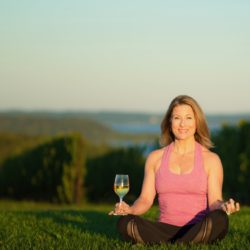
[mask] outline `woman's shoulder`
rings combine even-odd
[[[213,161],[217,162],[215,161],[220,161],[220,159],[219,155],[214,152],[213,152],[205,147],[203,145],[202,147],[202,151],[203,159],[207,161]]]
[[[149,160],[155,160],[162,157],[166,147],[162,147],[164,148],[157,149],[150,152],[147,158]]]
[[[164,148],[157,149],[150,152],[147,158],[147,162],[146,166],[147,164],[150,168],[152,167],[155,171],[159,166],[160,164],[166,147],[162,147]]]
[[[213,170],[218,168],[219,170],[222,166],[221,160],[219,156],[219,155],[204,147],[202,147],[202,154],[205,168],[208,173],[212,168]]]

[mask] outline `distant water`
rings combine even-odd
[[[159,134],[160,132],[160,126],[157,124],[153,124],[141,123],[143,124],[135,123],[137,124],[131,123],[114,123],[112,124],[111,125],[112,129],[113,129],[116,131],[124,133],[133,133],[131,134],[146,133]]]
[[[102,114],[98,114],[95,118],[109,126],[115,130],[119,132],[130,133],[134,134],[147,133],[160,134],[160,125],[162,120],[163,114],[147,114],[137,113],[139,114],[131,113],[104,113]],[[212,133],[217,131],[221,129],[222,124],[232,125],[236,125],[242,120],[250,121],[250,113],[243,114],[245,113],[238,113],[236,114],[220,114],[212,115],[214,114],[207,115],[208,126],[211,132]]]
[[[118,132],[136,134],[148,133],[155,134],[160,134],[161,131],[160,126],[159,124],[140,123],[112,123],[111,126],[111,128]],[[212,133],[219,130],[220,129],[220,125],[218,124],[209,124],[209,128]]]

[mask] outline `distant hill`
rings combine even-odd
[[[107,139],[116,135],[116,132],[114,131],[106,125],[102,124],[98,121],[89,118],[79,117],[73,117],[61,115],[60,116],[56,115],[46,114],[41,115],[34,113],[11,113],[9,114],[5,113],[0,114],[0,132],[9,132],[30,135],[34,136],[41,135],[56,135],[62,133],[75,132],[79,132],[85,136],[88,139],[92,141],[106,141]]]

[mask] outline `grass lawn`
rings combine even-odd
[[[63,206],[40,203],[24,202],[0,201],[0,249],[22,249],[26,250],[31,249],[75,249],[105,249],[109,250],[114,249],[131,249],[132,245],[121,240],[115,229],[117,217],[113,216],[108,216],[107,213],[111,210],[112,206],[108,205],[95,205],[91,204],[78,206]],[[230,216],[230,229],[226,238],[221,243],[210,245],[173,245],[149,246],[135,245],[132,249],[176,249],[180,250],[189,249],[223,249],[227,250],[232,249],[237,249],[241,250],[250,249],[250,207],[243,207],[240,213]],[[157,217],[157,209],[154,207],[144,216],[153,220]]]

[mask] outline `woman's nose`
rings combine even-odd
[[[184,126],[185,124],[185,123],[184,119],[181,119],[180,122],[180,126]]]

